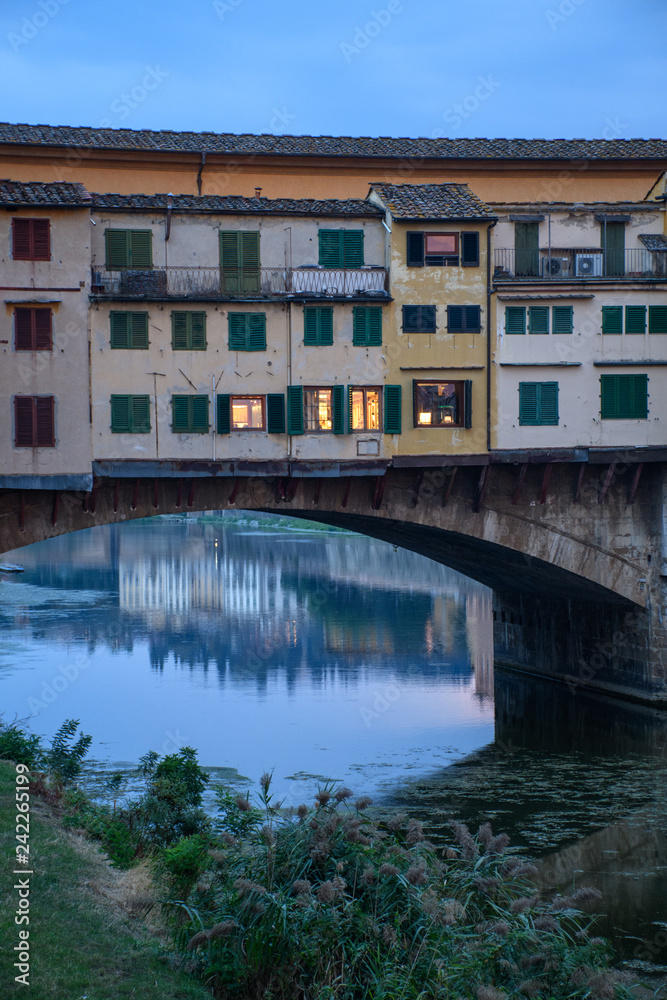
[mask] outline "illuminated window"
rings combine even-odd
[[[231,396],[231,405],[232,418],[231,425],[232,430],[264,430],[265,425],[264,416],[264,397],[249,397]]]
[[[424,248],[425,264],[436,264],[458,265],[459,261],[459,233],[425,233],[425,244]]]
[[[443,382],[445,381],[421,382],[415,380],[413,384],[414,412],[414,426],[419,427],[443,427],[470,426],[470,406],[471,390],[469,381]]]
[[[304,388],[304,395],[305,432],[332,431],[332,388]]]
[[[380,430],[381,426],[381,390],[376,387],[371,388],[363,387],[349,387],[350,430],[355,431],[361,431]]]

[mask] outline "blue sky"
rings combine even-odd
[[[663,0],[382,0],[159,0],[3,0],[0,9],[0,119],[15,122],[164,129],[311,134],[623,138],[665,136],[665,72],[667,64],[667,3]]]

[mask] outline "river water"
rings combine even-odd
[[[32,731],[50,737],[65,719],[76,718],[93,739],[90,787],[98,791],[107,772],[132,769],[148,749],[165,754],[192,745],[214,779],[251,791],[265,770],[273,771],[273,789],[287,805],[309,800],[323,781],[340,781],[384,808],[398,807],[423,819],[435,837],[452,817],[474,824],[487,820],[540,862],[540,881],[548,889],[593,883],[604,892],[602,931],[613,938],[623,961],[667,973],[667,714],[493,669],[491,592],[439,564],[388,544],[348,533],[310,530],[278,518],[235,514],[231,517],[161,518],[82,531],[8,553],[1,562],[21,564],[24,573],[0,574],[0,696],[5,720],[26,719]]]

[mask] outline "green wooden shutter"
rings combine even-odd
[[[246,313],[229,312],[228,317],[228,346],[230,350],[247,350],[247,332]]]
[[[509,306],[505,308],[505,330],[506,334],[525,334],[526,330],[526,312],[525,307],[513,307]]]
[[[378,306],[367,307],[367,346],[381,346],[382,342],[382,309]]]
[[[267,433],[284,434],[286,429],[285,418],[285,395],[277,393],[267,394],[266,400],[267,422]]]
[[[623,330],[623,306],[602,306],[602,334],[622,334]]]
[[[241,268],[241,292],[260,292],[260,249],[259,244],[260,234],[256,232],[239,232],[239,256]]]
[[[343,266],[343,230],[320,229],[318,232],[318,250],[319,248],[318,261],[319,265],[328,268],[338,268]]]
[[[646,331],[646,306],[627,305],[625,308],[625,334],[644,334]]]
[[[468,332],[481,332],[481,307],[478,305],[463,306],[464,310],[465,330]]]
[[[604,255],[604,272],[606,276],[622,276],[625,272],[625,222],[602,222],[601,227],[601,243]]]
[[[552,330],[553,334],[572,334],[573,330],[573,306],[553,306],[552,311]]]
[[[542,425],[557,425],[559,421],[558,410],[558,391],[559,387],[557,382],[545,382],[539,384],[539,423]]]
[[[343,230],[343,267],[348,268],[358,268],[363,266],[364,262],[364,230]]]
[[[141,269],[144,268],[148,269],[152,267],[152,232],[149,230],[131,230],[128,232],[129,254],[128,264],[133,268]]]
[[[181,311],[172,311],[171,317],[172,319],[172,350],[186,350],[188,347],[188,313]]]
[[[464,311],[464,307],[459,305],[449,305],[447,308],[447,312],[448,332],[452,333],[459,332],[463,332]]]
[[[262,313],[249,313],[247,316],[247,351],[261,351],[266,350],[266,314]]]
[[[478,266],[480,262],[479,249],[479,232],[461,232],[461,263],[463,267]]]
[[[366,307],[354,307],[353,312],[353,345],[358,346],[365,346],[367,341],[367,311]]]
[[[648,378],[646,374],[624,374],[620,375],[604,375],[600,376],[601,402],[601,419],[626,419],[631,418],[646,419],[648,414],[647,385]]]
[[[633,410],[632,415],[634,418],[647,419],[648,415],[648,393],[647,388],[648,376],[645,374],[637,374],[629,376],[633,381],[632,404]]]
[[[470,429],[472,426],[472,380],[464,380],[463,386],[464,392],[463,397],[464,421],[463,421],[465,429]]]
[[[333,307],[318,307],[318,320],[319,326],[318,337],[318,341],[321,346],[329,346],[333,345]]]
[[[110,329],[111,333],[110,340],[110,345],[112,349],[126,349],[130,347],[130,340],[131,326],[129,320],[129,313],[123,312],[110,312]]]
[[[319,312],[318,307],[304,307],[304,346],[316,346],[319,342]]]
[[[105,257],[106,267],[109,269],[119,268],[128,266],[130,261],[129,238],[129,232],[126,230],[110,229],[105,229]]]
[[[188,313],[190,329],[190,348],[193,350],[206,350],[207,345],[206,336],[206,312],[192,312]]]
[[[133,349],[148,349],[149,345],[148,336],[148,313],[144,312],[134,312],[129,314],[128,318],[130,330],[129,339],[129,346]]]
[[[240,291],[240,280],[239,276],[240,268],[239,234],[235,231],[220,231],[219,235],[220,253],[220,263],[222,274],[222,291],[232,293]]]
[[[538,276],[539,272],[539,222],[515,222],[515,275],[520,276]]]
[[[287,432],[291,435],[299,435],[304,433],[303,389],[301,385],[289,386],[287,390]]]
[[[662,334],[667,334],[667,305],[649,306],[649,314],[648,327],[649,333]]]
[[[191,410],[191,431],[197,433],[209,432],[209,397],[206,395],[198,395],[189,398]]]
[[[402,405],[401,401],[402,393],[402,385],[386,385],[384,389],[384,433],[389,434],[400,434],[402,431]]]
[[[549,333],[549,308],[542,306],[529,306],[529,321],[528,330],[529,334],[537,334],[541,335]]]
[[[407,249],[406,258],[407,266],[414,267],[420,267],[424,266],[424,232],[407,232]]]
[[[131,423],[130,414],[130,403],[131,397],[128,395],[112,395],[110,400],[111,406],[111,427],[112,433],[125,433],[129,432]]]
[[[339,435],[345,433],[345,387],[342,385],[334,385],[332,391],[332,425],[333,433]]]
[[[216,401],[216,428],[218,434],[229,434],[231,431],[231,398],[230,394],[218,394]]]
[[[538,397],[539,383],[519,383],[519,421],[520,425],[536,425],[539,423],[538,414]]]
[[[151,429],[150,420],[150,395],[135,395],[130,398],[131,429],[135,433],[149,433]]]
[[[187,432],[189,428],[189,417],[188,396],[182,395],[174,395],[172,398],[172,429],[174,433],[180,433]]]

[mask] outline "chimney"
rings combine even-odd
[[[255,187],[255,198],[260,200],[262,189],[261,187]]]

